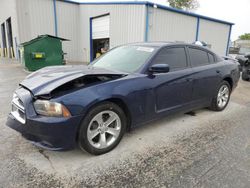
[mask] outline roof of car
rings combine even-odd
[[[177,42],[179,41],[175,42],[159,41],[155,42],[145,42],[131,43],[127,45],[141,46],[156,47],[161,47],[171,45],[185,45],[197,47],[202,47],[200,48],[204,47],[199,45],[189,43],[181,42]]]
[[[158,47],[160,47],[165,46],[170,44],[174,44],[174,42],[166,42],[162,41],[164,42],[158,41],[156,42],[145,42],[131,43],[128,45],[143,46]]]
[[[165,46],[178,45],[184,45],[198,48],[206,50],[211,52],[215,54],[212,50],[208,48],[208,47],[195,44],[188,43],[182,42],[172,42],[162,41],[159,41],[155,42],[145,42],[131,43],[126,45],[137,46],[152,47],[156,48],[160,48]]]

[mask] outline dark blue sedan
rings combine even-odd
[[[110,51],[93,62],[88,66],[61,66],[44,68],[29,75],[25,80],[20,83],[20,87],[14,92],[12,103],[12,110],[8,117],[7,125],[21,133],[26,138],[41,147],[54,150],[70,149],[77,145],[83,150],[96,155],[105,153],[113,149],[120,141],[126,130],[139,125],[165,116],[177,112],[185,113],[200,108],[208,107],[215,111],[221,111],[226,108],[232,91],[237,85],[239,78],[239,65],[233,61],[223,59],[208,49],[195,45],[175,43],[136,43],[118,47]]]

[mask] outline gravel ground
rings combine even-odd
[[[0,106],[0,187],[123,187],[240,187],[250,187],[250,96],[250,83],[241,81],[232,96],[231,102],[226,110],[222,112],[212,112],[206,109],[198,110],[191,114],[175,115],[135,129],[126,134],[119,146],[109,153],[99,156],[92,156],[77,149],[71,151],[61,152],[48,151],[39,149],[24,139],[16,132],[5,126],[6,118],[10,110],[10,103],[13,92],[21,80],[27,75],[17,63],[0,60]]]

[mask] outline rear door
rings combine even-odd
[[[193,80],[194,84],[193,95],[192,97],[194,102],[200,102],[202,103],[209,102],[212,97],[217,89],[219,82],[220,84],[221,77],[220,72],[218,69],[219,65],[216,61],[216,56],[210,52],[204,49],[202,49],[198,47],[195,47],[191,46],[193,47],[188,47],[188,51],[190,59],[190,61],[193,71]]]
[[[158,113],[182,107],[190,103],[192,99],[192,71],[188,63],[187,54],[185,46],[178,46],[174,47],[166,47],[160,50],[153,60],[153,63],[150,65],[157,64],[168,64],[170,68],[170,72],[164,73],[154,74],[154,77],[149,81],[153,82],[154,87],[153,87],[155,98],[155,109],[157,113]]]

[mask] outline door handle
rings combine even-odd
[[[216,70],[216,73],[220,73],[220,70]]]
[[[187,83],[188,82],[190,82],[194,79],[190,78],[186,78]]]

